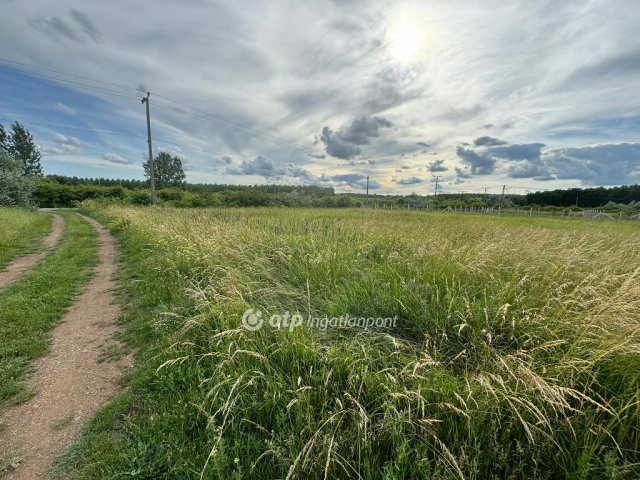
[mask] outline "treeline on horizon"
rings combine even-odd
[[[158,197],[161,202],[181,207],[230,206],[352,207],[363,204],[383,206],[444,207],[510,207],[555,209],[559,208],[640,207],[640,185],[633,185],[608,188],[577,188],[529,193],[524,195],[476,194],[471,193],[461,194],[440,193],[435,199],[432,195],[381,195],[371,194],[367,197],[364,193],[336,194],[333,187],[284,185],[238,185],[191,183],[185,183],[178,187],[158,189]],[[148,180],[67,177],[62,175],[48,175],[39,181],[34,196],[36,203],[41,207],[72,207],[85,200],[101,198],[119,202],[144,205],[149,203]]]

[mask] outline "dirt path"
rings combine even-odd
[[[27,272],[35,266],[35,264],[45,257],[57,245],[61,238],[64,230],[64,220],[58,215],[52,213],[53,217],[52,230],[43,240],[44,250],[21,256],[16,257],[4,270],[0,272],[0,290],[22,277]]]
[[[29,382],[29,387],[37,393],[28,401],[9,409],[3,419],[4,427],[0,433],[0,455],[4,452],[17,455],[20,460],[18,467],[6,478],[32,480],[41,479],[54,458],[64,450],[77,436],[81,428],[94,412],[106,403],[119,389],[118,383],[124,363],[98,362],[106,347],[113,343],[112,336],[120,309],[114,302],[114,281],[113,276],[117,269],[117,243],[108,231],[94,220],[83,217],[99,231],[99,261],[94,276],[52,333],[51,349],[49,354],[35,362],[35,372]]]

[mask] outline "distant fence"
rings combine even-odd
[[[495,208],[491,207],[454,207],[450,206],[441,208],[422,205],[413,205],[409,203],[402,205],[387,203],[369,205],[362,203],[360,207],[369,209],[394,210],[411,210],[476,214],[505,215],[547,216],[564,217],[580,217],[592,219],[635,220],[640,220],[640,214],[629,215],[622,212],[610,213],[603,210],[591,210],[587,209],[579,210],[574,210],[566,209],[549,211],[538,208],[503,208],[499,207]]]

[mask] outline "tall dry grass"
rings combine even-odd
[[[161,439],[170,446],[154,457],[155,466],[182,478],[497,478],[633,478],[639,475],[640,270],[640,242],[636,225],[547,219],[528,219],[397,212],[282,210],[204,210],[150,209],[93,206],[121,236],[130,253],[133,275],[140,280],[134,290],[151,313],[147,320],[134,322],[143,359],[134,390],[136,406],[128,436],[140,444]],[[262,309],[266,315],[287,311],[306,315],[400,317],[396,328],[376,331],[297,329],[293,332],[265,327],[255,333],[244,330],[239,319],[246,308]],[[114,466],[132,459],[120,454]]]

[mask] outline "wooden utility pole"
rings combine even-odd
[[[149,108],[150,100],[150,92],[147,92],[147,96],[142,98],[141,102],[146,105],[147,128],[148,140],[148,157],[150,176],[150,196],[152,204],[155,204],[157,200],[156,198],[155,177],[155,170],[153,156],[151,133],[150,112],[150,106]]]
[[[366,195],[368,199],[369,193],[369,175],[367,175],[366,180]]]
[[[506,185],[503,185],[502,191],[501,198],[504,198],[506,187]]]

